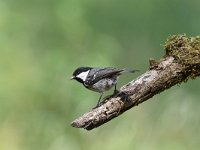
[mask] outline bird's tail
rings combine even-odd
[[[132,73],[140,71],[135,69],[130,69],[124,68],[121,73]]]

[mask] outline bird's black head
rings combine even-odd
[[[73,74],[71,78],[72,79],[74,79],[81,83],[85,83],[84,82],[86,79],[89,72],[92,68],[90,67],[80,67],[76,69]]]

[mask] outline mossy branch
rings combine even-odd
[[[82,116],[75,120],[71,124],[72,126],[78,128],[84,128],[90,130],[99,126],[105,123],[118,116],[129,109],[147,100],[157,94],[173,86],[182,82],[186,82],[189,78],[193,79],[200,75],[200,37],[186,37],[186,35],[175,35],[169,37],[166,42],[165,47],[166,55],[158,61],[151,59],[150,62],[150,69],[145,73],[136,79],[132,81],[120,88],[119,92],[108,99],[104,101],[104,102],[101,106],[86,113]]]

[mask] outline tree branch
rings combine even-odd
[[[105,100],[101,106],[86,113],[82,116],[75,120],[71,124],[72,126],[78,128],[84,128],[90,130],[99,126],[105,123],[118,116],[129,109],[147,100],[157,94],[181,82],[186,82],[190,78],[194,79],[196,77],[200,75],[200,37],[187,37],[184,35],[176,35],[171,37],[166,41],[165,47],[166,55],[158,61],[152,59],[148,62],[150,62],[150,69],[145,73],[136,79],[132,81],[120,88],[119,92],[114,95],[108,99]]]

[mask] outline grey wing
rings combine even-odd
[[[117,76],[121,74],[122,71],[123,73],[124,69],[108,68],[95,68],[93,69],[89,72],[89,73],[87,78],[85,82],[86,85],[91,85],[95,83],[104,78],[108,78],[113,76]]]

